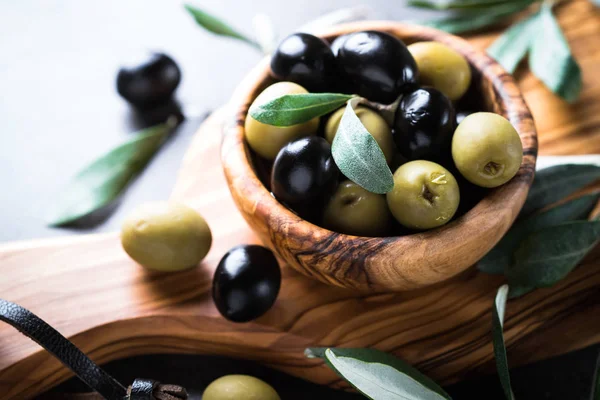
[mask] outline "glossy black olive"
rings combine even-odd
[[[325,91],[330,88],[335,76],[335,59],[327,42],[320,38],[306,33],[295,33],[284,39],[278,46],[272,56],[271,63],[271,70],[274,76],[280,80],[291,81],[299,84],[311,92]]]
[[[276,259],[271,251],[261,246],[255,245],[242,245],[232,249],[224,255],[217,267],[213,280],[212,294],[215,305],[221,314],[227,319],[234,322],[246,322],[256,319],[268,311],[275,302],[280,289],[281,281],[281,271]]]
[[[388,104],[394,102],[401,93],[409,87],[416,85],[418,81],[418,69],[414,59],[403,42],[393,36],[386,33],[375,31],[363,31],[348,35],[339,48],[336,58],[337,65],[343,76],[354,89],[354,92],[373,101]]]
[[[280,201],[297,212],[300,216],[310,219],[311,215],[306,215],[305,210],[322,210],[325,202],[333,192],[337,184],[339,171],[332,157],[330,144],[323,137],[309,136],[289,143],[281,149],[274,161],[271,178],[271,189],[275,197]]]
[[[128,64],[120,68],[117,77],[117,89],[119,94],[130,103],[137,107],[143,108],[165,102],[169,100],[180,82],[181,78],[181,72],[174,60],[165,54],[161,53],[148,53],[140,55],[135,59],[131,60]]]
[[[345,34],[347,35],[342,35],[337,37],[331,44],[331,50],[333,54],[337,57],[340,48],[348,37],[349,37],[349,34]]]
[[[396,111],[393,129],[394,139],[401,154],[410,160],[422,159],[440,162],[449,159],[452,137],[456,124],[455,110],[451,101],[439,91],[433,88],[425,87],[413,91],[403,96]]]

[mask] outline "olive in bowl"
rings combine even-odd
[[[207,386],[202,396],[202,400],[281,400],[276,391],[269,385],[263,381],[254,377],[246,375],[228,375],[217,379]]]
[[[272,195],[258,178],[251,149],[244,138],[243,120],[247,114],[249,106],[264,87],[272,81],[268,61],[264,61],[242,83],[231,104],[236,113],[225,131],[222,147],[222,163],[231,194],[238,208],[253,230],[284,262],[301,273],[329,284],[367,292],[400,291],[420,288],[444,281],[467,269],[487,253],[508,230],[525,201],[535,167],[537,144],[535,127],[528,108],[514,80],[505,74],[504,70],[484,52],[472,47],[462,39],[430,28],[393,22],[360,22],[331,28],[321,36],[331,44],[337,37],[360,31],[382,31],[410,44],[423,41],[433,41],[444,43],[465,57],[471,67],[473,84],[465,96],[482,110],[492,112],[500,110],[503,116],[510,116],[510,122],[516,129],[523,145],[524,158],[517,175],[507,183],[493,190],[486,191],[485,197],[470,210],[441,227],[419,232],[410,232],[404,236],[372,237],[349,235],[320,227],[293,213]]]
[[[120,68],[117,75],[117,91],[122,97],[133,105],[139,108],[144,108],[167,102],[171,98],[181,79],[181,72],[178,66],[172,58],[163,53],[150,52],[141,54],[131,60],[125,65]]]

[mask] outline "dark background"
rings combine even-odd
[[[58,0],[38,1],[28,0],[10,1],[0,1],[0,118],[1,122],[0,175],[3,189],[0,196],[0,242],[113,230],[118,229],[124,215],[141,202],[168,198],[181,158],[193,134],[207,113],[225,103],[242,77],[262,56],[240,42],[216,37],[199,29],[183,9],[182,3],[164,0],[108,0],[100,1]],[[55,199],[72,176],[84,165],[121,142],[141,124],[132,111],[118,96],[114,87],[117,68],[131,55],[147,49],[164,51],[173,57],[183,70],[183,79],[177,94],[187,120],[127,193],[118,209],[103,223],[88,229],[56,229],[45,227],[45,219]],[[197,395],[213,379],[227,373],[248,373],[262,378],[274,385],[284,399],[318,398],[353,399],[362,397],[330,391],[245,361],[199,356],[147,356],[110,363],[107,368],[126,384],[136,377],[146,377],[184,385]],[[588,400],[594,362],[599,346],[527,367],[514,369],[512,374],[516,398]],[[308,0],[295,2],[278,0],[204,0],[195,4],[223,17],[244,32],[252,32],[252,16],[259,11],[270,15],[282,37],[307,21],[337,8],[365,4],[365,0]],[[490,376],[448,388],[455,399],[502,399],[497,377]],[[400,0],[369,0],[373,19],[420,19],[429,14],[408,9]],[[58,390],[79,390],[83,387],[73,380]]]

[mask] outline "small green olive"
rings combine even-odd
[[[391,215],[384,195],[377,194],[370,192],[351,181],[348,180],[341,183],[325,208],[324,217],[324,226],[336,232],[360,236],[369,236],[373,237],[386,235],[389,231],[391,219]]]
[[[248,114],[245,121],[245,137],[250,147],[261,156],[269,160],[273,160],[277,155],[280,149],[290,142],[302,137],[315,134],[319,126],[319,118],[315,118],[309,121],[304,123],[286,127],[280,127],[264,124],[254,119]],[[306,89],[296,83],[283,81],[274,84],[268,87],[254,100],[253,105],[260,104],[264,104],[283,95],[308,93]]]
[[[212,382],[205,390],[202,396],[202,400],[281,400],[276,391],[269,385],[263,381],[254,377],[245,375],[226,375]]]
[[[445,224],[450,221],[456,212],[460,201],[460,193],[457,181],[449,171],[438,164],[429,161],[417,160],[405,164],[398,168],[394,174],[394,189],[387,194],[388,205],[394,217],[405,227],[422,230],[431,229]]]
[[[373,136],[382,150],[388,164],[391,164],[395,153],[395,146],[390,127],[383,118],[375,111],[366,107],[359,107],[354,110],[356,114],[369,133]],[[334,139],[342,117],[346,108],[344,106],[331,115],[325,127],[325,138],[331,145]]]
[[[455,131],[452,142],[452,154],[456,167],[465,178],[476,185],[489,188],[497,187],[507,182],[515,176],[519,169],[522,162],[523,154],[522,144],[518,133],[508,120],[498,114],[483,112],[479,112],[466,117]]]
[[[461,98],[469,88],[471,80],[471,71],[468,63],[462,55],[453,49],[441,43],[435,42],[417,42],[407,47],[417,63],[420,74],[421,85],[432,86],[446,95],[450,100],[455,101]]]
[[[178,271],[195,267],[207,254],[211,246],[212,238],[210,228],[202,216],[194,210],[182,204],[163,202],[142,204],[127,217],[122,226],[121,237],[122,246],[129,256],[144,267],[152,270],[170,272]]]

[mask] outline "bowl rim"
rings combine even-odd
[[[492,190],[468,212],[439,228],[404,236],[373,237],[362,237],[337,233],[303,220],[278,202],[264,186],[255,172],[249,151],[244,139],[244,122],[251,103],[269,78],[269,56],[262,60],[244,79],[236,90],[228,107],[233,116],[225,124],[221,153],[222,163],[229,188],[237,206],[251,226],[262,238],[269,237],[274,250],[281,255],[277,250],[288,251],[275,244],[277,234],[284,233],[293,237],[300,234],[312,247],[329,237],[355,244],[359,241],[367,246],[376,245],[379,251],[402,245],[403,250],[421,246],[422,241],[432,240],[453,242],[453,248],[457,248],[456,238],[464,236],[470,229],[479,227],[494,231],[486,237],[487,241],[481,248],[475,248],[474,255],[467,256],[469,262],[459,267],[453,267],[446,261],[442,269],[432,265],[419,267],[417,262],[410,265],[411,270],[400,271],[404,266],[388,260],[384,268],[395,270],[383,280],[368,276],[376,269],[376,257],[371,257],[362,269],[374,269],[368,273],[363,270],[365,277],[350,276],[326,265],[300,267],[291,263],[293,267],[305,274],[335,285],[354,288],[365,288],[376,290],[402,290],[418,288],[442,281],[461,272],[473,264],[497,243],[515,220],[524,203],[534,176],[538,147],[536,130],[531,113],[513,77],[483,51],[476,49],[464,39],[432,28],[393,21],[364,21],[338,25],[321,31],[317,35],[329,41],[340,35],[362,30],[375,30],[390,33],[397,37],[416,37],[443,43],[463,54],[471,66],[479,71],[485,81],[490,82],[498,100],[496,112],[506,117],[515,126],[523,144],[523,160],[517,175],[509,182]],[[442,250],[426,246],[438,258],[443,257]],[[494,222],[489,217],[490,205],[494,205]],[[350,251],[340,257],[351,257],[354,252]],[[421,248],[421,262],[427,261]],[[502,201],[506,202],[502,208],[497,205]],[[296,254],[284,254],[285,258]]]

